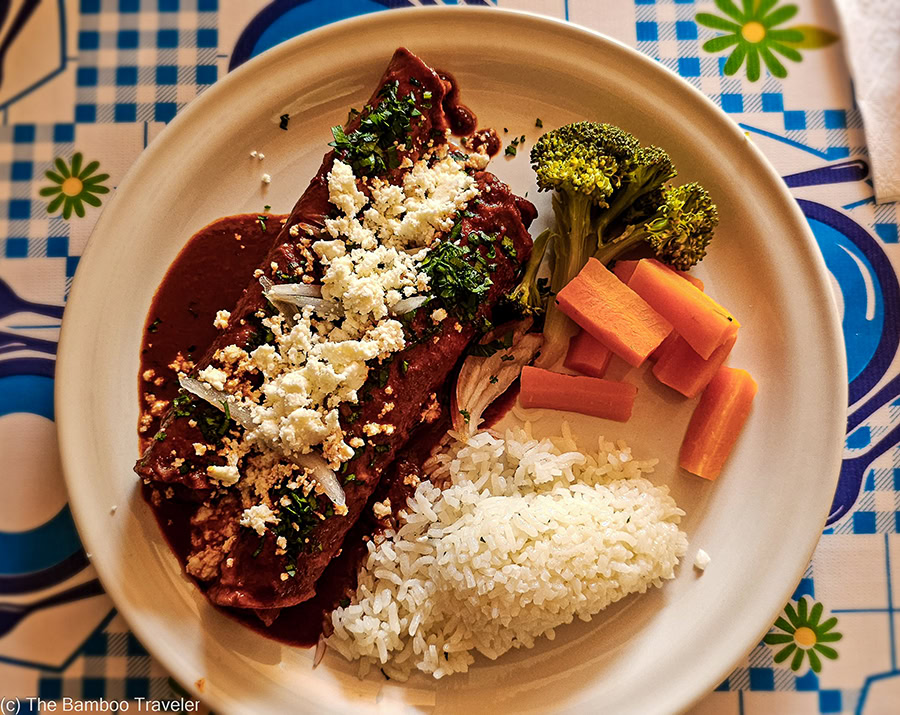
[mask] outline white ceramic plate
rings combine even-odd
[[[844,430],[846,372],[839,326],[825,267],[798,207],[760,152],[713,103],[658,64],[604,36],[548,19],[498,11],[454,8],[388,12],[347,21],[286,42],[229,75],[191,104],[144,152],[101,217],[77,274],[64,321],[57,377],[57,411],[63,462],[74,515],[103,583],[140,639],[177,679],[196,692],[195,680],[206,679],[201,697],[220,712],[397,712],[401,704],[434,712],[481,712],[488,702],[499,711],[666,712],[683,708],[719,683],[768,627],[796,584],[818,539],[836,482]],[[582,117],[614,122],[669,150],[684,180],[703,181],[718,203],[722,219],[715,244],[699,272],[712,294],[737,314],[744,325],[730,363],[748,369],[761,385],[754,411],[724,474],[713,484],[676,471],[677,450],[693,403],[680,400],[639,371],[628,375],[641,388],[633,420],[625,425],[569,415],[579,435],[593,444],[597,434],[629,440],[638,454],[662,459],[655,480],[668,483],[688,515],[684,521],[692,545],[676,580],[645,596],[628,599],[589,623],[559,628],[556,640],[491,661],[481,659],[469,673],[438,682],[422,677],[403,685],[381,679],[356,680],[356,668],[333,653],[313,672],[312,653],[266,640],[213,610],[182,573],[139,494],[135,476],[138,356],[144,315],[170,262],[193,232],[219,216],[271,206],[287,212],[319,164],[332,125],[343,123],[348,107],[363,105],[396,46],[404,44],[430,63],[453,73],[482,124],[535,140],[537,116],[550,128]],[[536,199],[545,223],[550,203],[536,193],[525,150],[512,160],[498,158],[492,169],[516,190]],[[698,546],[711,553],[712,563],[701,578],[690,566]],[[537,431],[558,431],[559,413],[536,422]],[[278,116],[291,112],[290,131],[278,130]],[[267,155],[263,163],[247,158],[253,148]],[[273,177],[266,191],[259,181],[263,170]]]

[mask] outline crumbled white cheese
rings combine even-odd
[[[265,173],[261,175],[261,180],[263,184],[270,184],[271,182],[271,178],[270,174],[266,173]]]
[[[258,535],[262,536],[266,530],[269,523],[274,524],[280,523],[278,517],[274,514],[269,506],[264,504],[259,504],[244,510],[240,518],[240,525],[255,530]]]
[[[228,326],[228,322],[231,315],[229,311],[225,310],[218,310],[213,325],[218,329],[225,330]]]
[[[447,311],[443,308],[438,308],[431,313],[431,317],[434,323],[439,323],[446,319],[448,315]]]
[[[197,456],[201,456],[205,455],[208,450],[207,445],[203,443],[193,443],[194,450]]]
[[[207,474],[209,478],[218,481],[224,486],[233,486],[240,478],[240,474],[237,467],[228,465],[221,466],[215,465],[207,466]]]
[[[705,570],[708,565],[710,564],[711,558],[707,552],[702,549],[698,549],[694,561],[694,567],[701,571]]]
[[[282,536],[279,536],[276,540],[276,544],[278,548],[282,549],[286,549],[287,547],[287,542],[286,537]]]
[[[258,152],[256,158],[260,161],[264,160],[265,158],[265,154],[261,152]]]
[[[385,498],[382,502],[375,502],[373,505],[373,512],[377,519],[383,518],[391,514],[391,503],[389,498]]]
[[[249,155],[251,159],[252,158],[256,158],[258,157],[258,153],[256,150],[252,150]]]
[[[342,161],[336,160],[333,165],[327,177],[329,194],[329,201],[349,217],[354,217],[368,201],[366,195],[358,189],[355,176],[351,167]]]
[[[201,380],[206,382],[214,388],[220,391],[224,390],[226,381],[228,377],[227,373],[220,369],[210,366],[198,372],[198,378]]]

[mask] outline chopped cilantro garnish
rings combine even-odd
[[[505,153],[506,156],[516,156],[517,152],[516,143],[514,142],[506,146]]]
[[[153,333],[157,332],[159,326],[161,322],[161,319],[157,317],[148,327],[148,332]]]
[[[332,128],[334,141],[329,144],[334,147],[337,158],[350,164],[358,176],[369,176],[383,174],[386,170],[397,168],[400,162],[397,151],[397,143],[406,143],[411,127],[411,119],[421,113],[416,107],[415,99],[412,93],[399,97],[399,82],[395,81],[386,84],[379,93],[380,102],[374,106],[365,106],[357,128],[347,133],[339,125]]]
[[[289,114],[285,113],[280,116],[280,122],[279,127],[283,130],[288,130],[288,125],[290,118]]]
[[[504,236],[501,242],[501,248],[503,251],[510,259],[515,260],[517,257],[517,253],[514,242],[512,238],[508,236]]]
[[[497,376],[496,375],[492,375],[491,377],[490,375],[489,382],[492,384],[497,384],[499,380]]]
[[[422,98],[427,100],[432,98],[432,92],[427,90],[422,93]]]
[[[476,249],[448,241],[443,241],[430,251],[422,263],[420,269],[429,276],[433,294],[443,300],[448,309],[458,317],[467,320],[473,319],[482,305],[483,297],[489,290],[492,284],[482,256]]]
[[[267,221],[270,217],[266,215],[261,214],[256,216],[256,220],[260,227],[263,232],[267,232]]]
[[[409,366],[409,362],[406,360],[402,360],[400,364],[400,368],[402,373],[405,374],[408,372]]]
[[[339,603],[340,607],[345,608],[349,606],[351,602],[349,598],[345,597],[341,599],[340,599]]]
[[[535,126],[539,128],[541,128],[543,127],[543,123],[541,119],[539,118],[537,118],[535,122]]]
[[[352,473],[347,475],[344,477],[344,482],[351,482],[356,480],[356,473]]]
[[[385,452],[389,450],[390,449],[390,445],[384,444],[379,444],[374,446],[375,452],[380,454]]]
[[[154,436],[155,440],[160,442],[165,440],[167,435],[166,434],[166,433],[162,431],[158,431]]]
[[[469,424],[471,416],[469,412],[466,410],[462,409],[458,411],[463,417],[466,424]]]
[[[296,566],[292,563],[288,563],[285,567],[285,574],[286,572],[291,579],[296,575]]]

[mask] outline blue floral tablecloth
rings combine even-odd
[[[146,652],[98,588],[95,573],[78,540],[66,502],[53,423],[54,358],[63,305],[82,252],[99,212],[140,152],[182,107],[231,69],[282,40],[341,18],[399,7],[435,4],[432,0],[54,0],[6,0],[0,4],[0,708],[10,713],[19,697],[22,712],[38,709],[34,698],[177,700],[179,688]],[[845,457],[831,515],[812,562],[769,634],[716,690],[696,707],[695,713],[900,713],[900,450],[900,368],[897,364],[900,322],[898,206],[874,205],[863,130],[831,0],[501,0],[500,5],[553,15],[610,34],[661,62],[715,100],[768,156],[797,198],[828,265],[841,306],[849,369],[850,402]]]

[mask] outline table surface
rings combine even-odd
[[[106,596],[95,592],[95,572],[79,543],[66,502],[53,423],[53,376],[61,310],[81,254],[100,211],[134,160],[178,110],[231,69],[283,39],[344,17],[435,1],[428,0],[12,0],[0,17],[0,352],[0,604],[36,604],[57,593],[61,603],[46,603],[0,637],[0,697],[176,699],[178,687],[135,639]],[[900,291],[895,263],[900,259],[897,204],[874,205],[861,118],[855,107],[838,24],[830,0],[770,0],[758,13],[759,2],[672,0],[501,0],[500,5],[561,17],[616,37],[659,61],[706,93],[749,134],[785,178],[808,220],[831,273],[841,307],[849,369],[850,404],[845,456],[832,513],[815,555],[781,616],[768,635],[717,689],[696,707],[695,713],[886,713],[900,710],[897,632],[900,624],[900,412]]]

